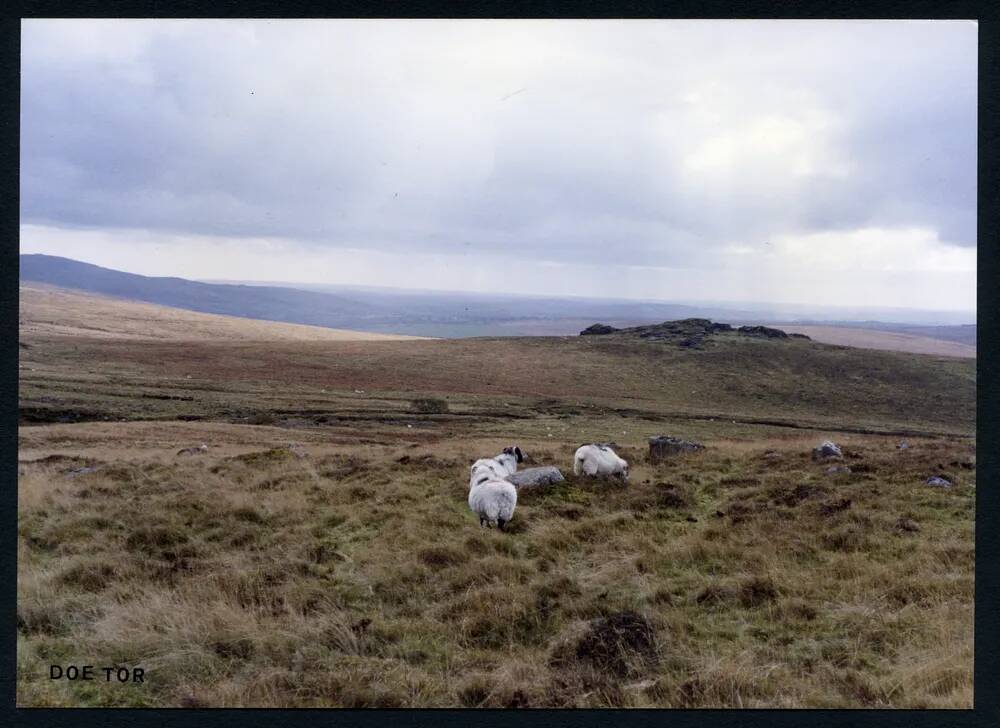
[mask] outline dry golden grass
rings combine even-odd
[[[802,341],[780,343],[722,338],[700,350],[575,339],[285,343],[142,342],[32,335],[22,337],[19,447],[18,704],[23,706],[650,707],[971,707],[972,693],[976,385],[974,362],[834,348]],[[515,442],[537,463],[569,469],[579,443],[612,440],[632,465],[629,486],[575,479],[539,492],[523,492],[508,533],[481,529],[467,506],[468,465]],[[143,685],[48,680],[49,664],[142,666]],[[646,438],[659,433],[699,439],[707,450],[654,467],[644,460]],[[828,436],[843,445],[851,474],[832,474],[809,458],[810,449]],[[922,483],[940,473],[957,485],[942,491]],[[185,457],[177,451],[204,443],[208,452]],[[895,448],[904,430],[911,448]]]
[[[37,336],[85,336],[99,339],[188,341],[193,340],[226,341],[375,341],[404,340],[418,338],[399,335],[387,335],[201,313],[33,283],[21,284],[19,292],[21,338]]]
[[[523,493],[509,534],[480,528],[465,504],[468,461],[505,443],[494,434],[447,437],[430,446],[324,444],[314,436],[303,459],[281,447],[287,436],[261,449],[259,433],[275,429],[226,425],[226,449],[186,458],[163,448],[98,463],[94,472],[71,474],[85,460],[23,458],[20,468],[19,705],[293,706],[966,707],[971,706],[974,456],[960,440],[916,440],[903,452],[888,437],[852,436],[846,461],[855,473],[831,476],[807,455],[815,437],[709,441],[705,452],[654,467],[639,458],[641,441],[625,440],[621,449],[634,462],[629,486],[574,480],[541,493]],[[142,665],[148,678],[144,687],[48,681],[48,663]],[[521,440],[533,459],[569,467],[574,442]],[[30,429],[34,456],[64,441],[61,426]],[[151,424],[100,425],[126,446],[132,431],[143,441]],[[956,488],[936,491],[921,481],[937,471],[955,478]],[[88,446],[49,449],[90,458],[103,447]],[[609,618],[626,621],[619,633],[600,620]],[[920,530],[899,527],[904,518]],[[777,447],[780,459],[763,457]]]
[[[973,345],[905,333],[841,326],[781,324],[776,326],[789,333],[799,333],[804,334],[821,343],[869,349],[895,351],[918,354],[976,359],[977,348]]]

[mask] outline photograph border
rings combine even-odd
[[[0,477],[5,501],[2,510],[2,608],[6,625],[0,675],[4,689],[3,717],[9,725],[82,726],[155,723],[159,726],[334,723],[339,725],[380,726],[388,719],[401,728],[426,725],[533,725],[587,725],[676,726],[797,725],[807,721],[812,725],[987,726],[1000,725],[998,636],[1000,600],[1000,539],[994,519],[1000,514],[1000,491],[988,484],[1000,482],[1000,457],[991,445],[1000,441],[996,415],[1000,400],[1000,380],[996,374],[1000,350],[1000,265],[996,232],[1000,223],[1000,107],[997,91],[1000,13],[985,2],[807,2],[785,3],[700,2],[458,2],[441,0],[426,2],[190,2],[58,2],[50,0],[24,3],[2,12],[18,11],[16,16],[3,16],[0,37],[0,81],[4,102],[0,107],[3,244],[0,248],[0,393],[2,397]],[[15,708],[16,666],[17,443],[18,351],[19,157],[20,19],[32,17],[264,18],[292,17],[427,18],[602,18],[977,19],[979,23],[978,275],[977,440],[987,444],[977,452],[977,479],[986,486],[976,496],[974,709],[970,710],[780,710],[685,710],[535,709],[524,711],[477,709],[340,710],[251,708],[190,710],[182,709]]]

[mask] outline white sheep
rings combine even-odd
[[[629,468],[627,462],[621,458],[609,447],[605,445],[591,444],[582,446],[575,452],[573,470],[576,475],[584,474],[589,476],[604,475],[618,476],[627,483]]]
[[[517,499],[517,491],[514,485],[505,480],[488,480],[471,487],[468,500],[469,505],[473,512],[479,516],[480,526],[491,525],[495,522],[500,530],[504,530],[504,525],[512,519]]]
[[[516,472],[518,463],[524,460],[523,454],[518,446],[505,448],[501,454],[493,458],[478,459],[471,467],[470,488],[477,484],[484,483],[489,480],[504,480],[510,475]]]

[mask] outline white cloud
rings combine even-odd
[[[899,229],[870,228],[848,231],[835,231],[796,236],[777,236],[768,255],[779,260],[785,267],[802,269],[815,268],[841,272],[860,271],[970,273],[974,275],[977,269],[976,248],[958,247],[943,243],[934,230],[916,227]]]
[[[231,280],[284,281],[321,284],[380,285],[419,289],[684,301],[771,302],[865,308],[890,306],[953,311],[975,310],[975,267],[935,269],[933,256],[911,269],[849,269],[809,241],[780,241],[783,250],[795,250],[790,256],[748,247],[728,248],[729,255],[739,255],[739,261],[726,261],[723,253],[712,267],[688,268],[523,260],[500,254],[425,253],[418,256],[356,247],[320,248],[289,239],[216,237],[166,234],[134,230],[95,231],[21,224],[21,252],[58,255],[142,275]],[[849,255],[865,244],[856,235],[843,254]],[[497,288],[497,271],[506,271],[500,292]],[[891,244],[882,257],[892,256]],[[903,235],[896,235],[894,244],[899,245]],[[933,243],[926,246],[934,254]]]

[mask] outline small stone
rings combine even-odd
[[[908,449],[909,447],[908,443],[906,441],[902,441],[897,445],[897,449],[902,450]]]
[[[834,465],[827,468],[826,471],[827,474],[850,473],[852,472],[850,467],[845,465]]]
[[[834,458],[840,460],[843,456],[842,450],[836,444],[828,440],[812,450],[812,459],[815,461]]]
[[[199,455],[203,454],[207,452],[208,448],[207,444],[203,443],[197,447],[191,447],[182,449],[177,452],[177,455]]]
[[[933,487],[939,487],[948,488],[952,487],[952,482],[944,478],[937,476],[932,476],[925,481],[925,485],[926,484]]]
[[[82,467],[71,470],[67,473],[67,477],[76,477],[76,476],[94,472],[99,468],[96,467]]]

